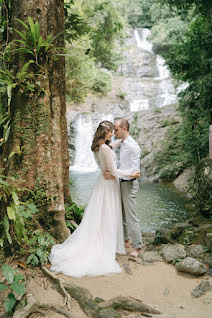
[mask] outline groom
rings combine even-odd
[[[130,255],[137,257],[141,251],[142,245],[143,245],[141,232],[137,216],[136,209],[136,197],[139,187],[138,180],[136,179],[125,178],[120,180],[121,197],[122,201],[123,221],[125,240],[125,247],[128,248],[130,247],[130,236],[132,239],[132,243],[134,250]],[[135,140],[131,136],[129,132],[129,124],[127,120],[123,118],[118,118],[120,119],[115,120],[114,126],[115,130],[115,134],[117,138],[122,140],[120,148],[120,164],[119,169],[127,172],[132,173],[140,169],[140,156],[141,152],[140,148]],[[109,172],[105,172],[104,175],[105,179],[111,179],[112,177]]]

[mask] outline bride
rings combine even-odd
[[[49,258],[52,265],[51,270],[55,272],[62,273],[73,277],[90,276],[108,275],[121,272],[121,269],[115,259],[116,253],[125,254],[122,219],[120,192],[119,181],[119,177],[127,177],[136,178],[140,176],[139,170],[133,174],[129,174],[116,168],[115,158],[115,154],[108,143],[113,135],[113,124],[105,120],[100,123],[95,133],[91,149],[94,153],[95,159],[101,171],[93,190],[84,215],[80,224],[73,234],[61,244],[53,246]],[[115,177],[111,180],[105,180],[103,174],[107,170]]]

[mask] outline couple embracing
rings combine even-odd
[[[109,275],[121,272],[121,268],[116,261],[116,253],[122,254],[126,254],[125,248],[130,247],[130,239],[131,237],[134,249],[131,255],[137,257],[141,250],[142,244],[141,232],[135,209],[136,201],[136,196],[138,189],[138,183],[137,179],[140,175],[140,149],[138,145],[129,133],[129,122],[125,119],[121,118],[116,120],[114,125],[108,121],[102,121],[99,125],[94,136],[91,148],[98,166],[101,171],[93,190],[81,222],[77,229],[62,244],[58,244],[53,247],[49,257],[52,271],[65,274],[73,277],[90,276]],[[116,156],[113,149],[120,146],[120,165],[119,170],[116,166]],[[114,142],[110,142],[112,136],[114,131],[117,138]]]

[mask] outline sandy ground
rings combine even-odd
[[[122,273],[111,276],[87,277],[83,277],[79,279],[73,278],[60,274],[58,276],[67,282],[71,282],[75,284],[89,289],[94,297],[100,297],[107,300],[119,295],[126,296],[130,296],[141,300],[146,304],[151,305],[163,313],[159,315],[152,315],[152,317],[169,318],[212,318],[212,290],[198,298],[191,297],[191,291],[200,283],[202,279],[208,279],[212,286],[212,277],[207,275],[199,277],[184,273],[179,273],[174,266],[161,262],[146,265],[142,265],[128,259],[128,256],[119,256],[118,261],[123,269]],[[56,291],[54,284],[48,281],[46,290],[43,288],[45,279],[42,274],[30,280],[30,289],[32,294],[40,301],[62,305],[63,301],[63,297]],[[71,312],[75,318],[85,318],[87,317],[81,310],[76,302],[72,299],[72,307]],[[46,317],[51,318],[58,318],[63,317],[59,314],[48,311]],[[34,314],[29,317],[34,318],[42,317],[40,314]],[[142,317],[140,313],[128,316],[131,317]]]

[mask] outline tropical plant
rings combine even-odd
[[[42,265],[47,262],[48,262],[48,257],[50,250],[51,247],[55,244],[55,240],[54,239],[49,233],[41,231],[42,230],[37,229],[30,234],[31,237],[29,241],[30,248],[27,252],[29,255],[27,259],[27,264],[30,264],[34,266]]]
[[[2,267],[3,275],[6,281],[6,283],[0,283],[0,292],[3,292],[9,289],[9,293],[6,298],[4,302],[4,308],[6,312],[7,313],[11,314],[13,311],[18,301],[19,296],[21,296],[25,294],[25,281],[24,276],[7,264],[3,264]]]
[[[9,243],[10,245],[16,243],[21,246],[29,243],[25,224],[25,220],[33,217],[33,215],[37,213],[38,209],[32,202],[22,202],[19,200],[18,193],[27,189],[19,189],[15,183],[16,182],[15,178],[11,177],[7,177],[1,173],[0,178],[0,205],[2,213],[0,219],[0,228],[3,230],[0,239],[0,243],[1,247]]]
[[[72,232],[76,229],[79,223],[80,223],[85,210],[85,208],[81,206],[79,206],[74,202],[72,202],[71,205],[67,204],[65,206],[65,217],[67,226],[70,230]]]
[[[55,37],[51,34],[47,36],[45,40],[40,34],[40,26],[38,22],[34,22],[32,18],[28,16],[28,21],[29,25],[28,25],[21,20],[17,19],[22,25],[25,29],[24,32],[22,32],[14,28],[14,31],[17,32],[21,39],[14,40],[14,42],[18,47],[14,49],[15,54],[16,53],[26,53],[32,55],[32,57],[35,63],[40,66],[40,60],[42,59],[46,59],[47,54],[51,54],[55,56],[60,52],[61,52],[61,48],[56,48],[53,44],[54,40],[62,33],[58,33]]]

